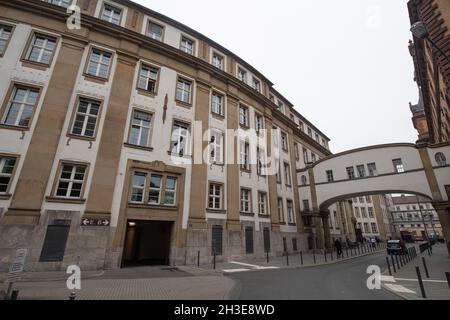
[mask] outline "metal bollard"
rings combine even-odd
[[[397,272],[395,264],[393,255],[391,253],[391,260],[394,271],[394,273],[398,273]]]
[[[213,258],[213,268],[215,271],[216,267],[216,254],[214,251]]]
[[[286,261],[288,267],[289,265],[289,255],[287,251],[286,252]]]
[[[404,265],[402,259],[403,255],[399,256],[399,259],[401,267],[405,266]]]
[[[315,250],[313,250],[313,256],[314,264],[316,264],[316,261]]]
[[[266,254],[267,264],[269,264],[269,253],[267,250]]]
[[[450,272],[445,272],[446,277],[449,288],[450,290]]]
[[[329,262],[327,260],[327,254],[325,249],[324,252],[324,257],[325,263]]]
[[[397,264],[397,269],[400,270],[400,266],[398,256],[399,255],[395,255],[395,259]]]
[[[392,276],[392,273],[389,261],[389,259],[390,258],[386,257],[386,261],[389,273],[390,276]]]
[[[422,257],[422,260],[426,276],[429,280],[430,277],[429,272],[427,266],[426,261],[424,257]]]
[[[346,253],[347,259],[349,257],[348,248],[347,246],[346,248]]]
[[[416,271],[420,287],[422,295],[422,296],[425,300],[426,296],[426,295],[422,279],[419,267],[416,266]]]
[[[358,247],[358,255],[361,255],[361,248],[359,244]]]
[[[197,267],[200,267],[200,251],[198,251],[197,262]]]
[[[303,255],[302,251],[300,251],[300,255],[301,265],[303,265]]]

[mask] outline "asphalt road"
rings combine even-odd
[[[233,295],[232,299],[251,300],[394,300],[399,298],[391,293],[384,290],[369,290],[366,285],[366,281],[369,276],[366,272],[368,266],[373,265],[380,265],[382,272],[385,267],[385,253],[380,253],[334,264],[305,268],[271,270],[269,271],[247,272],[236,274],[230,276],[238,285]]]

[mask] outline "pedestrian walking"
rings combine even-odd
[[[336,238],[334,245],[336,249],[337,255],[340,256],[342,255],[342,247],[341,242],[337,239]]]

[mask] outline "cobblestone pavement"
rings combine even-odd
[[[445,244],[438,244],[433,247],[433,254],[430,256],[426,250],[423,254],[420,254],[417,246],[418,257],[398,269],[396,273],[391,265],[392,276],[389,277],[388,270],[385,271],[382,280],[383,287],[392,292],[405,299],[414,300],[423,299],[415,266],[419,267],[423,281],[425,292],[427,299],[438,300],[450,300],[450,289],[446,279],[445,272],[450,272],[450,260],[448,257],[447,249]],[[424,258],[429,272],[429,278],[427,278],[422,258]]]

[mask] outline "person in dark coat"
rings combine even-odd
[[[336,251],[339,257],[342,253],[342,247],[341,243],[337,238],[334,243],[334,245],[336,249]]]

